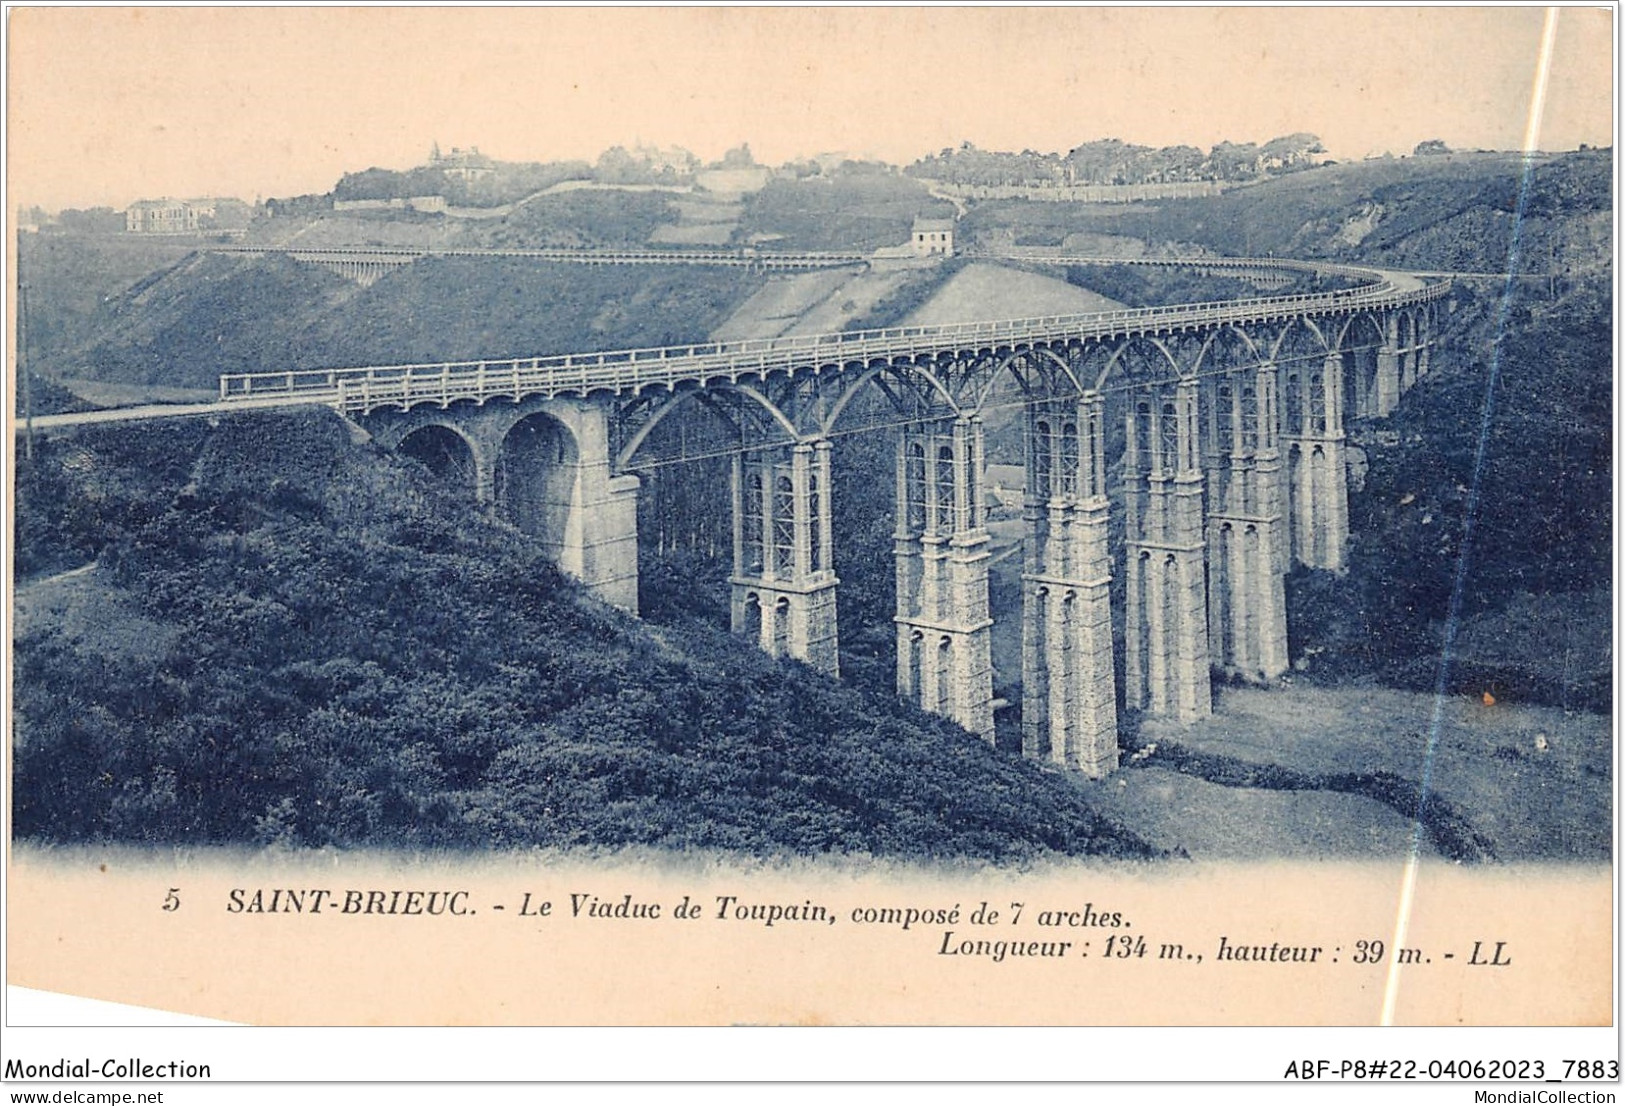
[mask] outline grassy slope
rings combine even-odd
[[[712,333],[713,338],[720,340],[779,336],[798,323],[831,297],[836,295],[861,275],[855,270],[841,269],[776,275],[725,319]]]
[[[972,263],[956,273],[936,290],[928,301],[910,313],[901,321],[903,325],[936,325],[1052,315],[1110,311],[1123,305],[1107,297],[1051,276],[992,264]]]
[[[852,852],[914,857],[970,856],[1011,859],[1052,853],[1146,855],[1133,836],[1093,814],[1069,779],[996,754],[955,727],[888,698],[872,699],[762,654],[726,634],[689,625],[654,631],[589,599],[543,562],[530,540],[446,500],[418,467],[353,445],[334,416],[237,416],[206,438],[147,440],[167,466],[140,466],[141,433],[52,445],[23,476],[18,545],[38,567],[99,557],[97,568],[30,588],[19,620],[15,828],[26,839],[468,846],[551,844],[717,846],[762,854]],[[125,496],[145,507],[81,521],[79,547],[52,555],[34,522],[86,493],[80,477],[134,466],[151,482]]]
[[[68,353],[59,364],[63,376],[83,376],[115,383],[212,388],[221,374],[316,366],[301,363],[298,351],[318,318],[341,309],[356,293],[356,286],[332,273],[279,256],[255,259],[218,255],[195,255],[136,290],[108,302],[91,322],[92,332],[82,347]]]
[[[679,221],[679,211],[669,194],[586,189],[532,197],[502,219],[479,223],[472,232],[487,247],[644,247],[658,227],[674,225]]]
[[[682,266],[603,267],[540,263],[527,259],[438,259],[424,260],[378,281],[343,312],[323,320],[304,359],[349,364],[512,356],[665,345],[704,340],[716,324],[760,286],[764,277],[741,270]]]
[[[28,298],[24,334],[28,353],[39,371],[56,377],[61,356],[87,339],[87,329],[106,303],[181,263],[190,251],[169,243],[143,241],[136,237],[32,234],[19,236],[19,274]]]
[[[590,267],[515,259],[429,258],[390,273],[366,290],[323,269],[283,257],[243,258],[218,256],[192,257],[176,268],[101,306],[79,348],[60,351],[48,362],[62,376],[83,376],[113,382],[213,388],[220,373],[513,356],[703,341],[714,325],[762,284],[764,277],[739,270],[678,266]]]
[[[258,244],[312,248],[372,247],[451,248],[479,245],[474,223],[440,216],[398,211],[382,212],[338,213],[330,212],[315,216],[274,218],[257,221],[250,229],[247,241]]]
[[[863,174],[793,181],[775,180],[747,200],[738,233],[743,241],[756,234],[781,236],[771,243],[773,249],[857,250],[868,251],[883,246],[895,246],[908,241],[914,217],[933,213],[941,206],[920,182],[900,176]]]

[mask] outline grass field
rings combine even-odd
[[[1279,690],[1221,688],[1214,716],[1189,725],[1145,719],[1138,734],[1141,745],[1168,744],[1252,766],[1277,766],[1308,777],[1335,778],[1386,772],[1417,785],[1427,773],[1430,793],[1459,814],[1484,843],[1487,854],[1497,861],[1606,859],[1611,851],[1612,753],[1609,718],[1599,715],[1453,696],[1436,703],[1432,695],[1381,688],[1316,688],[1297,684]],[[1223,788],[1212,794],[1215,802],[1178,819],[1182,825],[1211,827],[1233,821],[1229,797],[1250,789]],[[1360,855],[1370,829],[1357,819],[1322,839],[1338,855]],[[1277,838],[1267,855],[1291,849],[1301,828],[1285,815],[1269,836]],[[1148,803],[1144,816],[1153,822],[1164,813],[1160,803]],[[1438,734],[1429,763],[1429,741],[1437,708]],[[1198,801],[1205,792],[1193,788],[1184,802]],[[1156,792],[1145,782],[1133,786],[1149,796]],[[1249,828],[1248,834],[1264,833],[1268,825]],[[1143,829],[1132,816],[1124,824]],[[1156,754],[1143,763],[1158,764]]]
[[[809,317],[816,315],[821,318],[829,312],[821,309],[833,298],[840,301],[856,298],[843,290],[869,276],[866,272],[841,269],[774,276],[735,310],[711,335],[716,340],[773,337],[792,331],[807,332],[805,325]],[[838,319],[823,320],[831,332],[841,328]]]
[[[1126,767],[1107,780],[1083,783],[1091,806],[1159,848],[1184,853],[1194,860],[1339,860],[1388,859],[1405,855],[1412,840],[1412,823],[1388,806],[1366,797],[1322,791],[1286,791],[1223,786],[1165,767]],[[1424,851],[1434,852],[1424,837]]]

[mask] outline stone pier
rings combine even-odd
[[[1285,567],[1280,455],[1275,418],[1276,372],[1271,366],[1228,373],[1209,385],[1208,488],[1211,508],[1207,519],[1209,635],[1213,666],[1229,675],[1260,682],[1274,679],[1288,668],[1283,573]]]
[[[831,675],[839,674],[836,590],[830,520],[830,442],[818,441],[734,456],[732,486],[734,528],[731,621],[733,631],[755,641],[772,656],[793,657]]]
[[[1209,668],[1203,509],[1203,478],[1198,458],[1197,382],[1188,380],[1136,388],[1127,417],[1127,448],[1125,456],[1126,542],[1125,697],[1129,707],[1190,721],[1211,714],[1211,678]]]
[[[991,743],[994,736],[992,712],[992,672],[988,591],[988,535],[985,528],[983,434],[980,419],[963,417],[908,427],[899,435],[897,461],[897,524],[894,539],[896,569],[897,685],[899,695],[917,702],[923,709],[947,716]]]
[[[1110,773],[1118,764],[1117,722],[1110,594],[1111,579],[1102,397],[1093,391],[1080,400],[1053,401],[1029,408],[1026,432],[1027,490],[1024,498],[1023,647],[1023,753],[1030,758],[1043,758],[1098,778]]]
[[[1294,366],[1286,373],[1286,399],[1283,423],[1283,443],[1287,455],[1291,510],[1292,550],[1296,561],[1307,566],[1341,572],[1345,567],[1348,520],[1347,482],[1343,414],[1342,354],[1332,353],[1306,371]],[[1379,370],[1379,394],[1383,378]]]

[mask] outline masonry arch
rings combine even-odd
[[[476,499],[478,492],[478,464],[473,443],[454,427],[438,423],[430,423],[407,433],[395,448],[398,453],[420,463],[442,482],[470,500]]]
[[[775,602],[773,608],[773,621],[770,653],[776,658],[785,658],[790,656],[790,599],[781,596]]]
[[[498,514],[519,529],[539,539],[556,560],[581,524],[578,516],[580,451],[575,436],[563,422],[544,412],[536,412],[519,419],[502,438],[495,473],[495,495]]]

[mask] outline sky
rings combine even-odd
[[[475,146],[499,160],[593,159],[611,144],[683,145],[707,160],[744,141],[765,164],[829,150],[904,162],[968,140],[985,149],[1060,151],[1107,136],[1148,145],[1256,141],[1303,130],[1319,135],[1334,158],[1406,152],[1435,137],[1458,149],[1521,147],[1544,17],[1541,7],[1185,8],[761,8],[11,8],[7,28],[7,177],[10,203],[61,209],[169,196],[235,195],[245,199],[327,191],[344,171],[421,165],[431,146]],[[1549,150],[1613,144],[1612,11],[1574,6],[1561,11],[1539,144]]]

